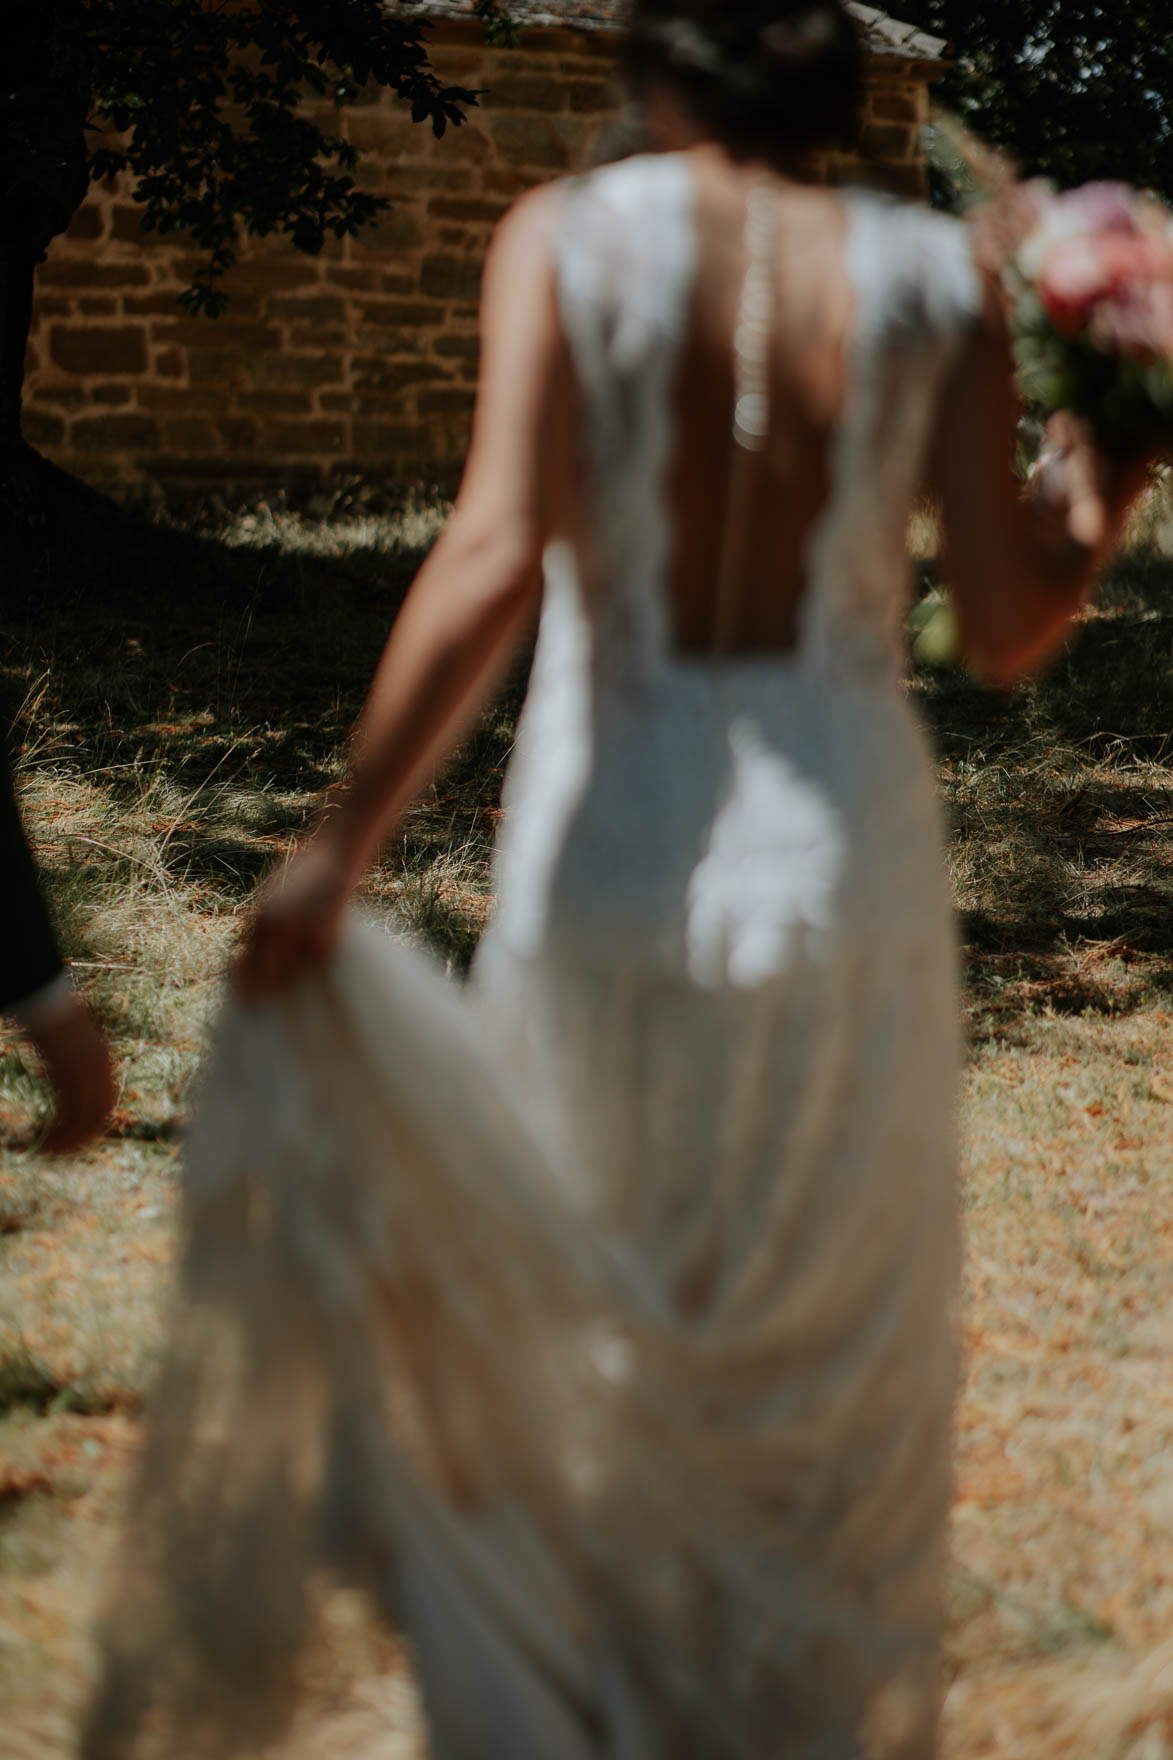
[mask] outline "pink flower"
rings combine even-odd
[[[1099,180],[1052,196],[1052,205],[1068,218],[1077,219],[1082,229],[1097,234],[1110,233],[1135,233],[1139,230],[1138,196],[1127,184]]]
[[[1090,339],[1103,353],[1151,361],[1163,358],[1173,362],[1173,279],[1159,279],[1144,283],[1132,282],[1094,308],[1088,328]]]
[[[1038,277],[1037,292],[1049,319],[1061,333],[1074,335],[1087,328],[1097,307],[1124,294],[1128,289],[1143,290],[1146,284],[1173,278],[1173,245],[1149,232],[1113,226],[1110,230],[1061,238],[1048,249]]]

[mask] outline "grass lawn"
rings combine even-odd
[[[1173,570],[1141,535],[1048,679],[1011,698],[990,697],[956,672],[920,673],[913,686],[933,730],[952,827],[951,853],[964,949],[970,1051],[963,1107],[968,1366],[960,1423],[945,1752],[949,1760],[1159,1760],[1173,1755],[1173,1206]],[[13,580],[6,609],[3,681],[20,710],[22,795],[67,944],[120,1056],[124,1084],[113,1133],[85,1157],[50,1166],[28,1150],[43,1091],[20,1041],[0,1030],[0,1751],[5,1760],[55,1760],[68,1754],[93,1663],[88,1630],[136,1433],[171,1262],[182,1123],[218,993],[218,975],[255,879],[289,844],[341,762],[341,748],[395,608],[440,518],[433,506],[381,507],[358,495],[304,516],[268,508],[62,530]],[[371,884],[372,900],[464,966],[491,903],[486,862],[521,681],[516,679],[445,777],[415,811]],[[398,1647],[341,1596],[306,1684],[304,1718],[283,1755],[407,1760],[422,1750],[418,1717]]]

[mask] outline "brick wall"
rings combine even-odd
[[[176,303],[192,261],[182,241],[141,234],[127,189],[94,189],[40,270],[25,405],[26,437],[57,463],[98,484],[214,485],[233,494],[279,485],[297,488],[339,475],[394,482],[453,481],[466,448],[476,373],[479,267],[493,226],[515,195],[535,183],[589,162],[615,117],[614,38],[581,32],[531,31],[517,51],[489,50],[469,27],[453,23],[436,32],[434,58],[441,76],[487,93],[468,124],[438,142],[385,93],[343,115],[342,129],[363,152],[361,180],[395,203],[376,228],[357,239],[331,243],[316,260],[265,240],[250,244],[227,282],[232,304],[221,319],[189,318]],[[864,144],[869,176],[907,194],[923,193],[918,131],[927,114],[926,66],[891,55],[873,57]],[[857,164],[827,160],[827,176],[857,173]]]

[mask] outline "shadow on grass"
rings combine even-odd
[[[209,909],[234,909],[291,841],[341,767],[344,744],[392,620],[442,518],[440,506],[349,511],[312,519],[269,509],[147,520],[87,503],[12,568],[5,628],[9,693],[28,699],[26,765],[74,765],[112,804],[110,847],[64,839],[45,859],[68,911],[72,870],[130,884],[135,859],[121,842],[128,813],[143,827],[145,856],[168,879],[203,892]],[[1121,1012],[1173,996],[1173,566],[1153,552],[1123,558],[1106,584],[1097,608],[1044,679],[1010,696],[985,692],[957,671],[919,673],[916,691],[933,731],[952,828],[951,857],[970,981],[971,1021],[979,1034],[1043,1010]],[[435,787],[413,812],[372,882],[372,893],[462,968],[471,956],[488,903],[488,861],[500,785],[523,680],[521,671]]]
[[[25,702],[16,733],[26,769],[71,766],[144,824],[154,814],[155,853],[169,876],[237,904],[301,829],[321,794],[340,774],[345,739],[361,704],[391,623],[442,519],[442,504],[347,510],[314,519],[263,506],[241,513],[197,514],[186,523],[138,516],[90,499],[12,560],[4,624],[4,681],[10,714]],[[459,901],[449,910],[445,886],[425,900],[418,876],[457,851],[486,855],[501,770],[511,743],[520,679],[516,680],[410,819],[401,846],[374,886],[420,893],[421,931],[464,966],[475,941]],[[51,884],[68,893],[64,871],[83,861],[102,865],[102,851],[66,841],[44,853]],[[104,853],[108,865],[125,854],[117,846]]]
[[[58,750],[73,742],[94,766],[148,760],[193,786],[225,768],[277,790],[314,788],[333,774],[338,738],[353,718],[391,622],[425,550],[340,541],[336,556],[299,552],[281,543],[280,528],[245,545],[238,541],[240,520],[221,531],[168,529],[122,514],[57,535],[13,569],[6,598],[5,633],[14,670],[30,685],[46,679],[38,719],[50,723]]]
[[[1008,696],[984,691],[959,671],[919,672],[916,690],[936,743],[950,820],[951,858],[965,952],[971,1030],[978,1038],[1002,1034],[1038,1012],[1114,1014],[1173,1001],[1173,565],[1155,554],[1122,557],[1068,648],[1042,679]]]

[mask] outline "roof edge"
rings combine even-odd
[[[866,47],[875,54],[900,58],[907,61],[946,65],[950,63],[949,44],[860,0],[846,0],[846,9],[863,28]],[[550,29],[616,36],[623,32],[623,0],[567,0],[561,5],[544,0],[513,0],[508,8],[522,29]],[[402,0],[405,10],[425,18],[470,23],[477,22],[472,0]]]
[[[949,45],[947,41],[924,32],[858,0],[847,0],[846,10],[863,26],[868,47],[877,53],[898,55],[907,60],[945,63],[949,61]]]
[[[621,36],[625,27],[615,9],[578,4],[556,11],[538,1],[532,4],[527,0],[519,0],[507,8],[507,15],[522,30],[555,30]],[[406,10],[423,18],[473,25],[478,23],[472,0],[400,0]]]

